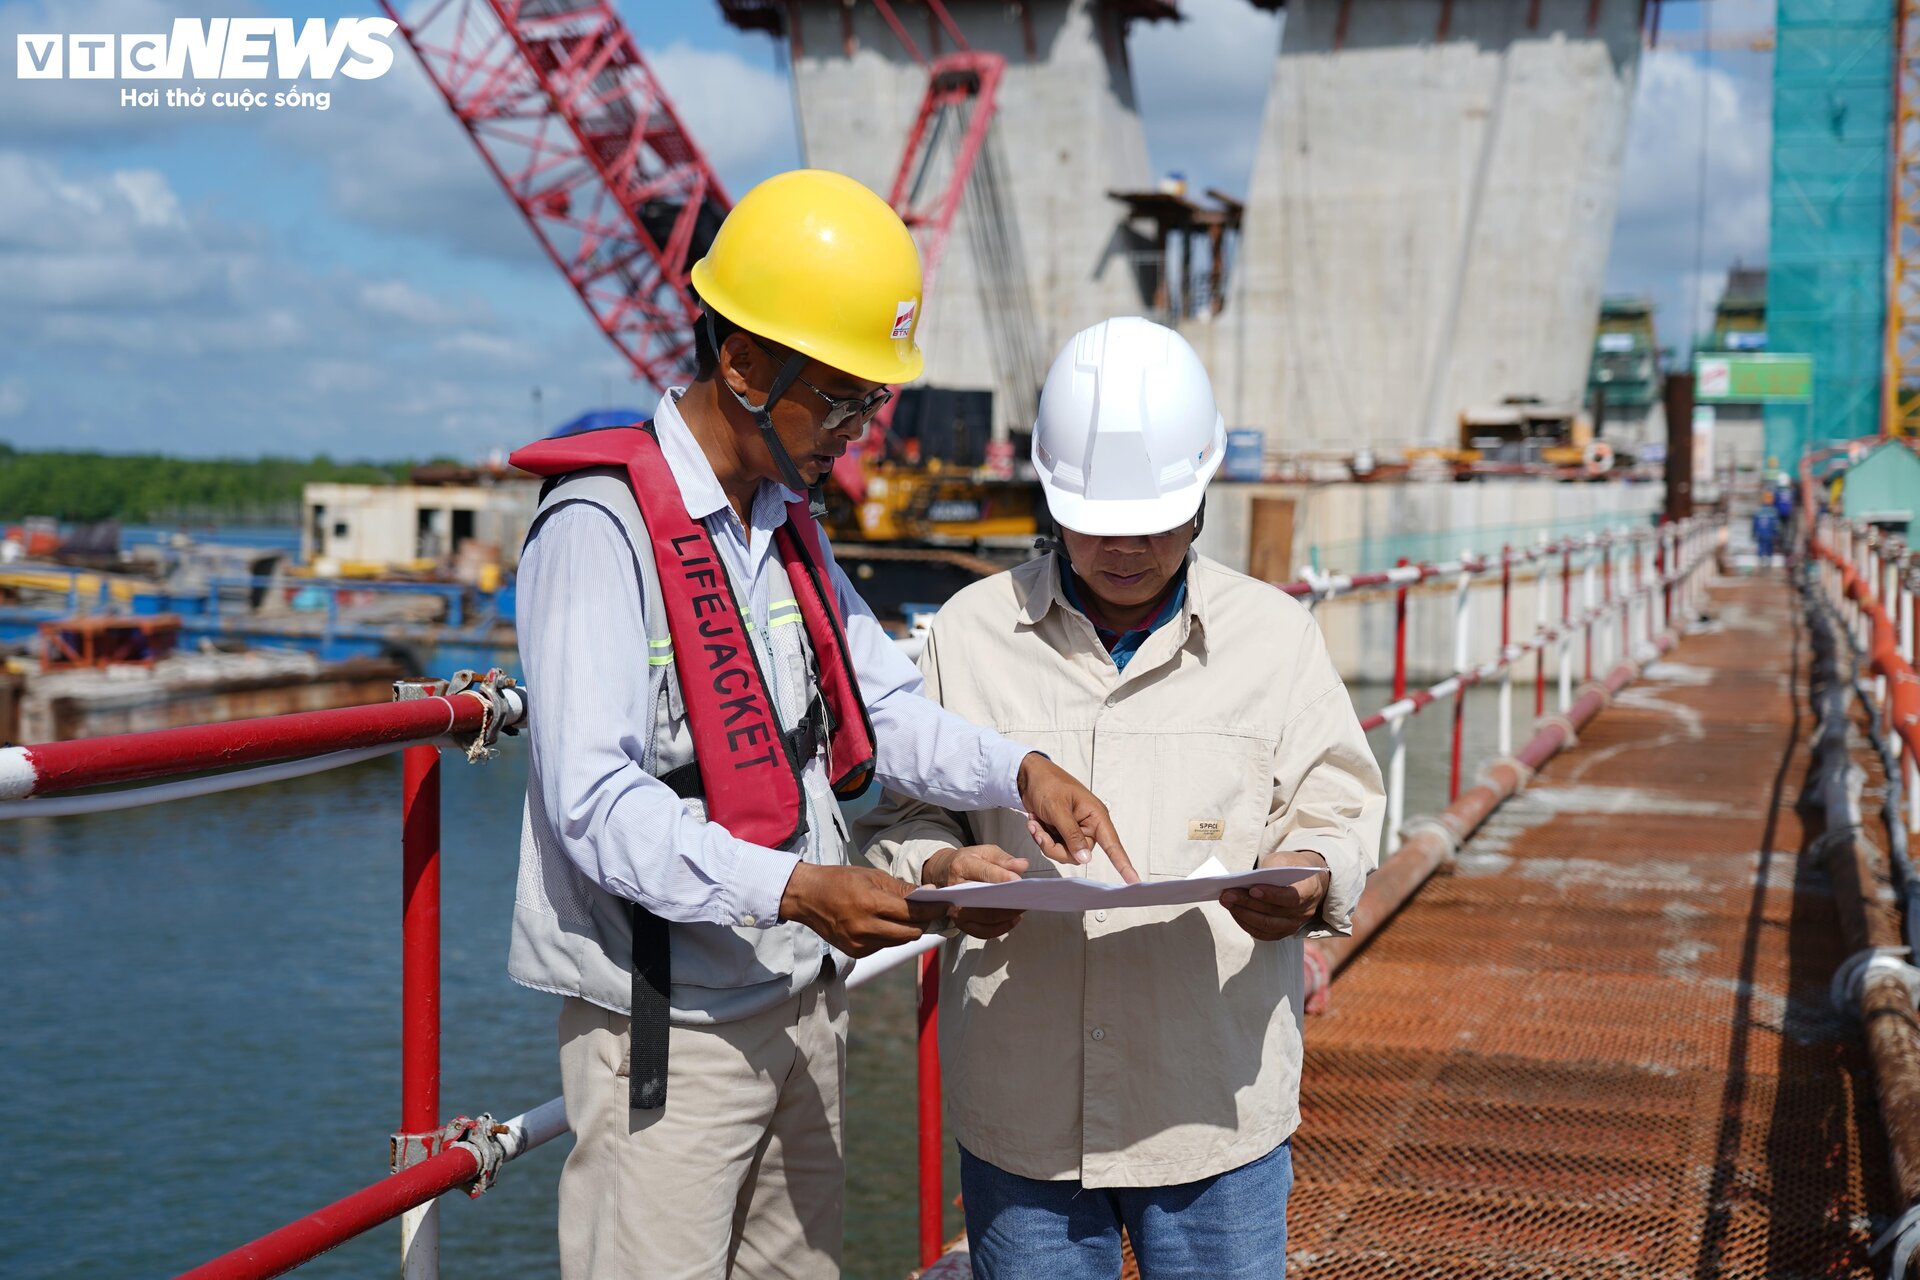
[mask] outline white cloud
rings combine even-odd
[[[398,52],[392,70],[380,79],[336,87],[329,111],[288,111],[270,116],[266,128],[267,140],[322,168],[333,212],[363,226],[439,240],[462,252],[533,264],[545,260],[531,234],[486,167],[475,146],[409,49]]]
[[[21,80],[10,74],[0,77],[0,119],[6,122],[10,146],[114,145],[156,136],[197,123],[238,119],[241,113],[212,108],[123,107],[120,102],[121,82],[109,79]],[[58,0],[0,5],[0,56],[14,57],[17,34],[74,33],[124,34],[170,32],[176,18],[211,16],[230,17],[256,15],[259,9],[245,0]]]
[[[90,178],[73,178],[48,161],[16,153],[0,152],[0,297],[24,311],[30,309],[187,306],[212,303],[228,296],[238,260],[251,251],[228,236],[202,240],[188,223],[166,178],[153,170],[122,170]]]
[[[529,351],[525,343],[496,333],[478,332],[470,329],[457,331],[434,341],[434,351],[444,354],[471,356],[491,362],[500,367],[525,367],[529,362]]]
[[[1752,267],[1766,262],[1769,238],[1771,60],[1748,54],[1720,55],[1712,66],[1689,54],[1655,49],[1643,57],[1628,146],[1622,169],[1619,210],[1607,275],[1609,292],[1649,293],[1656,299],[1661,342],[1684,349],[1711,315],[1728,269],[1736,260]]]
[[[678,40],[664,49],[644,54],[690,132],[729,191],[736,198],[764,177],[799,164],[793,121],[791,91],[786,77],[766,67],[755,65],[728,51],[696,48]]]
[[[144,228],[177,228],[185,225],[179,203],[164,175],[152,170],[118,170],[112,176],[114,187],[132,210],[137,225]]]
[[[466,309],[426,294],[408,282],[398,279],[367,280],[359,285],[357,293],[360,303],[373,313],[425,326],[451,325],[469,313]]]
[[[412,52],[401,52],[388,76],[337,92],[330,112],[287,112],[271,118],[268,137],[324,167],[331,204],[343,216],[365,226],[437,239],[460,251],[549,270],[537,241]],[[646,56],[687,126],[728,189],[736,196],[761,178],[797,163],[786,78],[730,53],[675,44]]]
[[[242,317],[211,315],[184,322],[180,316],[163,312],[130,312],[124,303],[112,311],[57,313],[45,317],[40,336],[50,343],[97,350],[105,346],[143,355],[164,356],[176,360],[290,349],[308,336],[299,317],[287,309],[270,309]]]
[[[484,304],[391,272],[363,275],[341,268],[314,270],[299,244],[275,244],[263,231],[184,204],[164,176],[143,168],[77,174],[43,158],[0,151],[0,411],[9,441],[39,447],[73,439],[79,423],[100,423],[93,439],[109,448],[160,438],[176,453],[325,452],[338,456],[471,455],[531,437],[529,387],[539,385],[555,421],[603,398],[626,370],[556,284],[550,313],[497,317]],[[625,389],[620,398],[651,404],[646,394]]]

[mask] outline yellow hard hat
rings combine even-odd
[[[918,251],[906,226],[886,201],[855,180],[832,171],[805,169],[775,175],[750,190],[724,219],[707,253],[692,269],[690,282],[704,304],[738,327],[863,380],[894,385],[919,377],[925,360],[916,342],[923,279]]]

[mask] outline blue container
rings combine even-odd
[[[1257,482],[1262,479],[1264,471],[1264,431],[1251,429],[1227,430],[1223,468],[1224,477],[1229,480]]]
[[[181,615],[200,615],[205,613],[205,598],[201,596],[179,596],[169,592],[139,592],[131,596],[131,613],[136,616],[151,616],[166,613]]]

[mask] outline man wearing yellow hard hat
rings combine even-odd
[[[560,1057],[568,1120],[577,1140],[560,1180],[560,1268],[565,1277],[827,1277],[839,1274],[845,1174],[841,1122],[846,1036],[845,978],[852,958],[917,938],[941,911],[905,901],[912,886],[873,868],[848,866],[849,836],[837,804],[874,782],[952,810],[1025,808],[1049,856],[1085,863],[1100,849],[1126,879],[1135,878],[1101,801],[1048,759],[939,708],[838,567],[805,499],[898,385],[920,374],[921,263],[908,231],[884,200],[840,174],[803,170],[771,178],[738,202],[691,276],[703,305],[694,382],[664,395],[651,422],[537,442],[513,455],[516,465],[549,478],[521,559],[518,584],[521,661],[537,699],[509,970],[517,982],[562,996]]]

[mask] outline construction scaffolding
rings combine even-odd
[[[1886,336],[1889,145],[1893,117],[1895,0],[1779,0],[1775,57],[1767,346],[1771,350],[1813,356],[1814,396],[1810,416],[1796,406],[1768,406],[1766,451],[1788,469],[1810,448],[1880,432]]]

